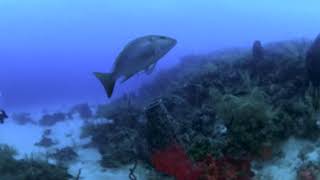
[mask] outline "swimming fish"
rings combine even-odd
[[[5,111],[0,109],[0,123],[3,124],[4,123],[4,119],[8,118],[8,117]]]
[[[120,53],[116,59],[114,65],[113,69],[111,73],[104,73],[94,72],[94,74],[99,80],[102,84],[109,98],[112,96],[113,90],[116,82],[120,77],[124,77],[122,83],[124,82],[134,75],[144,70],[147,74],[151,74],[155,67],[157,62],[173,48],[177,44],[177,40],[169,37],[158,35],[147,35],[135,39],[128,43]]]

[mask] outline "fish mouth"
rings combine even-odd
[[[170,38],[170,39],[172,43],[171,42],[171,47],[174,47],[178,42],[176,39],[172,38]]]
[[[174,42],[172,43],[177,44],[178,41],[176,39],[172,38],[169,38]]]

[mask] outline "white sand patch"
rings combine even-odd
[[[24,126],[18,125],[10,121],[8,118],[5,124],[0,125],[0,143],[3,144],[7,144],[13,147],[17,150],[19,154],[18,158],[22,158],[26,155],[30,155],[32,153],[36,153],[43,152],[40,148],[34,145],[34,143],[41,139],[42,133],[42,128],[34,125],[29,124]]]
[[[316,142],[313,142],[304,140],[300,140],[291,138],[282,146],[283,157],[279,158],[279,159],[268,162],[262,164],[262,169],[259,170],[257,176],[259,180],[296,180],[296,176],[298,168],[305,162],[319,162],[320,154],[320,146],[315,146]],[[310,147],[308,151],[304,152],[306,147]],[[304,154],[305,158],[303,159],[301,158],[301,154]]]
[[[104,170],[99,163],[101,156],[97,149],[91,148],[85,149],[80,146],[90,142],[90,138],[80,139],[81,132],[81,128],[84,124],[84,121],[77,116],[73,119],[58,123],[51,127],[41,127],[37,125],[28,124],[26,125],[21,125],[15,124],[9,117],[4,124],[0,125],[0,143],[12,146],[18,150],[19,154],[18,158],[22,158],[26,155],[36,154],[43,154],[46,150],[51,151],[57,148],[61,148],[69,146],[74,147],[79,156],[78,160],[69,166],[69,173],[73,175],[77,175],[80,168],[81,170],[81,176],[82,180],[97,180],[101,179],[124,180],[128,179],[129,167],[118,170]],[[43,133],[47,129],[51,129],[52,133],[48,136],[59,143],[58,144],[48,149],[36,146],[34,144],[40,141]],[[146,179],[142,175],[144,171],[140,169],[137,172],[137,178],[140,180]],[[33,113],[31,118],[38,120],[42,113]],[[97,124],[105,122],[96,121]]]

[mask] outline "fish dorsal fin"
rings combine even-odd
[[[147,75],[151,74],[154,70],[156,65],[156,63],[155,63],[151,65],[145,70],[145,71]]]

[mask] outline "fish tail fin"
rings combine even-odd
[[[113,75],[112,73],[104,73],[94,72],[94,75],[97,77],[104,87],[105,90],[109,98],[111,97],[113,92],[116,80]]]

